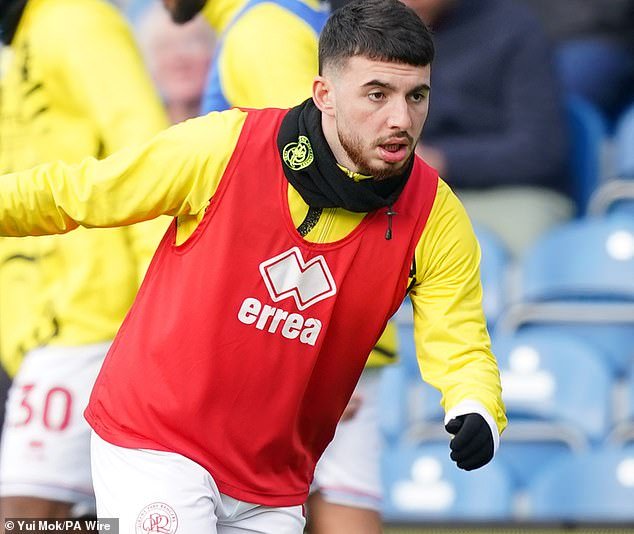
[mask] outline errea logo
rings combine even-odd
[[[261,263],[259,269],[266,287],[273,302],[279,302],[285,299],[293,299],[298,310],[302,311],[319,302],[336,294],[336,285],[324,257],[318,256],[305,263],[299,248],[294,247],[287,251]],[[258,329],[273,334],[279,333],[286,339],[297,339],[303,344],[315,345],[322,327],[321,321],[315,318],[305,317],[298,313],[292,313],[261,302],[256,298],[248,297],[243,301],[238,313],[238,318],[243,324],[253,325]]]
[[[293,248],[260,264],[260,271],[273,302],[278,302],[286,298],[292,297],[295,301],[297,308],[302,311],[314,304],[336,294],[336,285],[324,257],[320,255],[305,263],[298,246]]]

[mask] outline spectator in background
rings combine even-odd
[[[231,106],[264,107],[290,107],[296,102],[310,96],[313,79],[318,70],[317,38],[328,14],[327,6],[316,0],[275,0],[268,2],[253,0],[209,0],[203,3],[202,13],[215,31],[222,36],[203,101],[202,112],[225,109]],[[175,4],[181,6],[188,4],[186,0],[175,0]]]
[[[159,220],[139,226],[82,231],[66,236],[0,240],[0,354],[4,368],[14,377],[9,395],[0,458],[0,505],[4,517],[68,518],[94,508],[90,468],[89,428],[82,415],[92,384],[112,340],[134,298],[148,262],[166,228],[166,221]],[[168,125],[159,99],[146,72],[127,23],[112,6],[101,0],[6,0],[0,3],[0,21],[3,42],[0,111],[0,173],[19,171],[54,159],[74,163],[90,155],[99,158],[145,140]]]
[[[170,122],[176,123],[198,115],[200,110],[202,95],[215,44],[214,35],[208,24],[201,17],[197,17],[185,24],[174,24],[160,2],[156,1],[147,2],[133,21],[137,38],[149,70],[162,97]]]
[[[565,195],[569,192],[567,165],[567,138],[564,111],[553,68],[551,51],[541,25],[526,7],[509,0],[402,0],[432,27],[437,48],[429,117],[418,149],[422,157],[439,171],[457,193],[474,221],[496,232],[515,255],[519,255],[537,237],[549,228],[569,218],[573,213],[572,201]]]
[[[541,18],[549,34],[555,42],[557,64],[564,87],[568,92],[581,96],[596,106],[611,121],[618,117],[626,105],[634,101],[634,0],[525,0]]]

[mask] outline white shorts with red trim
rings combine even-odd
[[[94,497],[91,480],[90,465],[90,429],[83,416],[93,384],[98,373],[110,343],[101,343],[79,347],[46,347],[34,350],[27,354],[9,390],[0,454],[0,496],[32,497],[75,504],[83,512],[94,508]]]
[[[380,369],[369,368],[363,372],[354,394],[360,397],[361,403],[357,413],[350,419],[339,423],[334,438],[318,462],[311,491],[319,491],[325,500],[332,503],[379,511],[381,507],[382,495],[380,472],[381,439],[378,421],[378,388],[380,376]]]
[[[271,507],[241,501],[219,492],[213,477],[199,464],[177,453],[141,449],[132,449],[116,446],[105,441],[93,432],[92,437],[92,467],[98,518],[119,518],[119,531],[123,534],[145,534],[158,532],[164,534],[243,534],[247,533],[270,534],[302,534],[305,524],[302,505],[286,507]]]

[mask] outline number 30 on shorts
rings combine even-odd
[[[73,401],[71,392],[66,388],[58,386],[52,387],[46,393],[38,391],[35,384],[23,384],[19,389],[17,403],[13,412],[9,425],[15,427],[21,427],[33,424],[41,424],[49,431],[64,431],[69,425],[72,412],[72,405]]]

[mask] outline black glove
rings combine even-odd
[[[476,413],[469,413],[452,419],[445,425],[445,429],[454,436],[450,443],[451,454],[450,458],[457,463],[459,468],[469,471],[482,467],[493,458],[494,450],[494,443],[491,429],[483,417]]]

